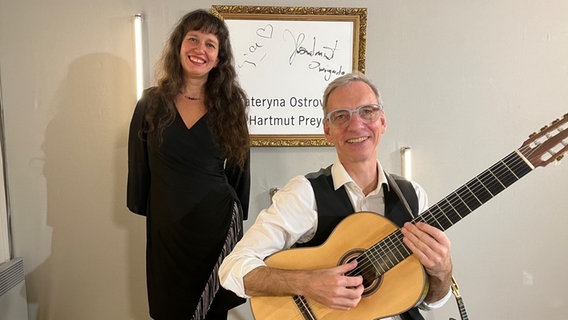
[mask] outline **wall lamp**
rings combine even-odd
[[[143,17],[141,13],[134,14],[134,33],[135,55],[136,81],[136,95],[138,101],[142,95],[144,88],[144,69],[143,44],[142,27]]]
[[[401,172],[402,176],[408,180],[412,180],[412,159],[411,148],[409,147],[403,147],[400,149],[401,153]]]

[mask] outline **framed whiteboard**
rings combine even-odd
[[[329,146],[323,134],[323,119],[322,98],[326,85],[335,78],[355,70],[365,72],[365,57],[367,14],[367,8],[295,7],[212,5],[212,12],[223,19],[229,28],[236,69],[241,85],[248,95],[247,105],[249,109],[248,122],[252,146]]]

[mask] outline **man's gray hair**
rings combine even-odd
[[[334,90],[355,81],[360,81],[366,83],[373,91],[376,96],[378,104],[382,106],[382,100],[380,94],[375,86],[365,75],[357,71],[349,73],[335,79],[329,83],[324,92],[323,99],[323,107],[324,117],[327,116],[327,104],[329,96]]]

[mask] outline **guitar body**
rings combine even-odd
[[[334,230],[325,243],[317,247],[289,249],[276,253],[265,260],[267,267],[296,270],[308,270],[334,267],[345,263],[399,228],[387,219],[375,213],[367,212],[359,212],[351,215],[344,219]],[[358,306],[350,311],[342,311],[331,309],[307,298],[308,305],[316,319],[373,319],[382,318],[402,313],[421,302],[427,292],[427,280],[425,272],[418,259],[411,255],[382,276],[372,285],[373,289],[365,293]],[[251,305],[255,319],[270,319],[281,320],[305,318],[300,311],[292,296],[260,296],[251,298]]]

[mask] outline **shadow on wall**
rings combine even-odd
[[[47,186],[47,224],[53,229],[50,255],[46,261],[27,276],[27,283],[31,319],[148,319],[145,278],[145,222],[143,218],[130,213],[126,208],[127,142],[128,126],[135,102],[133,71],[125,60],[109,54],[99,53],[83,56],[71,63],[67,77],[61,85],[51,106],[53,118],[47,127],[43,147],[45,155],[44,173]]]

